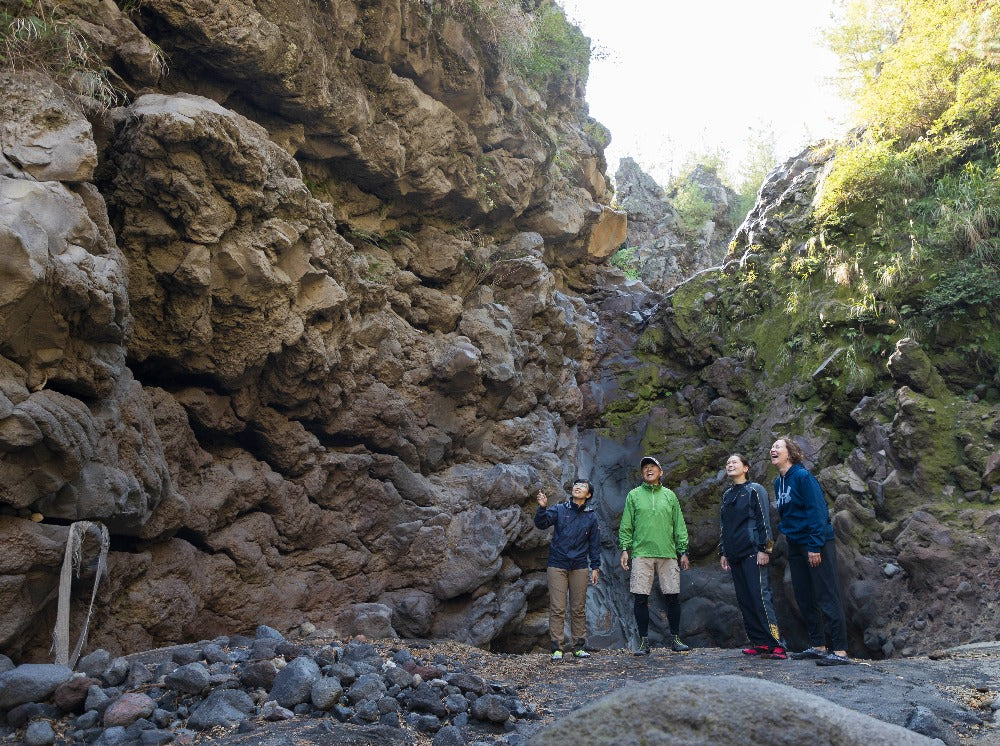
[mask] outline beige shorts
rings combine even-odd
[[[654,574],[658,576],[661,593],[666,594],[678,594],[680,590],[680,571],[678,561],[673,558],[662,558],[636,557],[631,559],[630,592],[636,594],[650,595],[653,586]]]

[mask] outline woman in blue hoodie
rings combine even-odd
[[[804,454],[800,446],[788,437],[775,440],[770,451],[770,459],[780,473],[774,484],[780,531],[785,535],[788,545],[788,561],[796,602],[805,620],[811,648],[791,655],[793,659],[815,659],[818,665],[842,665],[851,663],[846,651],[846,626],[837,579],[834,533],[826,501],[818,481],[802,464]],[[833,649],[832,653],[828,651],[824,634],[824,619]]]
[[[534,519],[535,526],[540,529],[555,528],[549,550],[547,576],[550,601],[549,614],[549,627],[552,649],[552,660],[562,660],[567,591],[569,595],[571,632],[573,637],[572,655],[577,658],[591,657],[584,649],[586,638],[586,622],[585,609],[588,579],[595,586],[598,582],[600,563],[600,532],[596,512],[587,504],[593,495],[593,487],[588,480],[575,480],[571,492],[571,499],[548,508],[548,498],[542,490],[535,495],[539,506]]]

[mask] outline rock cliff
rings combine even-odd
[[[617,201],[628,216],[626,247],[629,253],[625,263],[649,287],[660,292],[667,292],[700,270],[720,265],[735,231],[744,215],[737,215],[738,195],[723,184],[714,170],[699,164],[667,192],[630,157],[622,159],[615,177]]]
[[[874,657],[922,654],[953,643],[993,639],[1000,614],[1000,554],[992,538],[1000,521],[1000,376],[996,351],[968,345],[968,336],[996,332],[996,310],[982,306],[983,325],[904,329],[896,312],[866,308],[836,273],[822,281],[802,280],[815,254],[837,260],[814,221],[812,203],[836,149],[828,144],[811,148],[774,170],[762,188],[757,204],[740,228],[722,268],[697,275],[637,315],[641,322],[617,335],[603,334],[596,370],[618,372],[596,378],[584,388],[595,426],[581,432],[581,460],[591,463],[601,494],[608,497],[601,507],[606,525],[617,526],[626,489],[639,481],[637,463],[643,453],[659,455],[665,471],[664,482],[677,490],[688,524],[695,567],[682,577],[685,640],[699,644],[736,645],[744,638],[730,583],[716,561],[718,507],[727,454],[741,451],[752,460],[750,477],[770,488],[776,474],[766,456],[773,439],[788,435],[799,441],[828,498],[838,543],[839,570],[853,654]],[[806,642],[791,591],[781,539],[770,570],[782,629],[793,648]],[[633,637],[625,588],[612,586],[600,591],[594,601],[606,640],[613,645]],[[621,300],[612,294],[597,300],[602,321],[622,316]],[[954,365],[953,347],[967,349],[971,365]],[[665,619],[653,619],[653,626],[665,631]]]
[[[4,545],[0,649],[22,659],[46,657],[68,522],[98,520],[112,529],[111,549],[91,623],[91,643],[116,651],[140,649],[268,624],[287,630],[307,619],[339,630],[456,638],[479,645],[504,636],[530,646],[539,631],[525,617],[529,601],[542,595],[545,536],[533,528],[525,505],[539,485],[559,485],[573,475],[584,380],[591,364],[597,319],[572,287],[624,239],[625,216],[609,208],[603,151],[608,132],[588,116],[582,99],[589,44],[550,2],[534,3],[517,18],[537,26],[527,61],[508,62],[497,20],[478,17],[490,4],[328,0],[72,2],[4,5],[9,18],[25,18],[88,49],[90,68],[71,72],[33,58],[0,76],[3,116],[0,169],[0,453],[0,532]],[[72,627],[81,626],[97,553],[85,543],[82,579],[75,583]],[[103,99],[84,85],[83,72],[107,83]]]
[[[252,630],[262,623],[286,631],[306,621],[339,634],[448,638],[509,651],[531,650],[545,636],[545,535],[530,523],[536,488],[559,492],[578,473],[595,481],[604,537],[606,578],[589,597],[592,643],[618,645],[632,636],[627,587],[613,546],[623,499],[642,453],[658,454],[688,518],[695,568],[684,576],[684,635],[693,644],[735,645],[743,636],[730,585],[714,559],[723,461],[735,449],[752,456],[754,480],[770,483],[765,449],[781,434],[798,437],[833,506],[853,654],[900,656],[996,634],[999,557],[993,540],[1000,514],[1000,387],[996,351],[970,348],[966,325],[903,329],[905,317],[852,296],[856,256],[831,247],[829,276],[814,272],[828,242],[811,209],[836,147],[813,148],[773,172],[719,269],[687,278],[692,266],[662,264],[649,284],[631,284],[605,261],[626,238],[625,213],[611,209],[603,152],[609,133],[587,115],[583,99],[588,43],[549,0],[507,5],[459,0],[146,0],[7,3],[6,33],[25,58],[0,74],[0,533],[6,551],[0,561],[0,650],[22,661],[47,659],[69,522],[99,520],[112,531],[107,571],[98,588],[89,644],[116,653]],[[97,566],[96,546],[87,542],[73,590],[71,629],[82,628]],[[772,569],[780,616],[793,645],[802,641],[779,546]],[[984,304],[972,318],[996,328],[996,308]],[[53,48],[16,31],[42,27]]]

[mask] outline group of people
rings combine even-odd
[[[849,664],[845,620],[837,580],[834,534],[825,498],[815,477],[803,466],[804,452],[792,439],[783,436],[770,447],[770,460],[779,472],[773,484],[780,531],[784,534],[795,601],[804,619],[810,647],[790,655],[794,659],[811,659],[824,666]],[[619,530],[620,566],[630,574],[629,585],[639,640],[635,655],[649,655],[649,596],[656,580],[664,597],[670,633],[669,646],[675,653],[690,649],[680,638],[680,572],[689,569],[687,528],[676,493],[660,484],[663,471],[658,459],[645,455],[639,464],[643,482],[627,494]],[[774,543],[766,488],[748,480],[750,464],[742,454],[732,454],[724,467],[730,482],[721,498],[719,555],[721,569],[730,573],[750,646],[742,651],[745,655],[780,660],[790,657],[775,615],[767,572]],[[533,522],[540,529],[554,528],[548,559],[549,625],[553,661],[568,655],[586,659],[586,596],[588,584],[597,585],[600,573],[600,528],[592,506],[593,485],[585,479],[573,483],[570,499],[549,507],[546,493],[537,492],[538,509]],[[563,641],[568,594],[572,643],[567,647]]]

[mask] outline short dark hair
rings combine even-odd
[[[804,461],[805,455],[802,447],[788,436],[782,436],[777,439],[784,441],[790,459],[792,463],[800,463]]]
[[[586,484],[588,488],[588,497],[592,498],[594,494],[594,489],[592,484],[589,480],[578,478],[573,480],[573,485],[580,484]]]
[[[735,458],[739,459],[742,464],[747,467],[750,467],[750,463],[746,457],[742,454],[737,452],[731,454],[727,459],[735,457]]]

